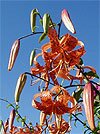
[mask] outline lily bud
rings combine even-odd
[[[38,15],[38,10],[37,9],[33,9],[31,12],[30,18],[31,30],[33,33],[35,31],[36,19],[37,13]]]
[[[41,111],[40,116],[40,126],[42,126],[46,120],[46,114],[45,113]]]
[[[67,10],[65,9],[64,8],[61,14],[61,17],[64,24],[68,30],[74,34],[76,33],[75,29],[73,25],[69,14]]]
[[[17,56],[19,51],[20,45],[20,40],[18,40],[20,39],[16,40],[12,46],[11,50],[10,55],[8,66],[8,70],[10,71],[13,67]]]
[[[47,33],[48,31],[49,24],[50,18],[49,14],[44,14],[43,19],[43,27],[44,33]]]
[[[25,84],[27,79],[27,75],[25,74],[21,74],[18,79],[16,86],[15,93],[15,99],[16,105],[19,101],[20,97],[20,95]]]
[[[37,51],[33,50],[30,55],[30,66],[32,66],[33,65],[33,61],[35,57],[36,52]]]
[[[10,112],[9,121],[9,130],[11,130],[12,129],[15,117],[16,114],[14,109]]]
[[[86,115],[87,120],[89,125],[92,131],[93,130],[95,129],[94,116],[94,110],[93,112],[94,108],[94,93],[92,88],[92,84],[89,82],[85,85],[83,93],[83,102]]]

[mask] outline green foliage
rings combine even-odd
[[[3,122],[4,121],[0,120],[0,132],[3,126]]]
[[[83,59],[81,57],[80,60],[79,64],[82,65],[83,65]]]
[[[7,108],[12,107],[12,104],[9,104],[6,106]]]
[[[43,33],[39,38],[39,43],[45,39],[47,35],[47,33]]]
[[[81,96],[81,94],[83,90],[81,87],[80,89],[73,92],[73,96],[76,100],[78,102]]]
[[[21,119],[22,127],[26,126],[25,125],[26,119],[26,116],[25,116]]]
[[[91,71],[83,73],[87,76],[91,76],[96,78],[99,79],[99,76],[97,75],[98,74]]]

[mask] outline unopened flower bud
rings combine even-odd
[[[92,84],[89,82],[85,85],[83,93],[83,102],[86,115],[87,120],[89,125],[92,131],[93,130],[95,129],[94,116],[94,110],[93,112],[94,108],[94,93],[92,88]]]
[[[63,22],[66,27],[70,32],[75,33],[76,33],[75,29],[70,18],[70,16],[67,10],[65,9],[63,9],[61,16]]]
[[[20,40],[18,40],[20,39],[16,40],[12,46],[11,50],[10,55],[8,66],[8,70],[10,71],[13,67],[17,56],[19,51],[20,45]]]
[[[18,79],[16,86],[15,93],[15,99],[16,105],[19,101],[20,97],[20,95],[25,84],[27,79],[27,75],[24,73],[25,74],[21,74]]]
[[[16,114],[14,109],[10,112],[9,121],[9,130],[11,130],[14,122],[15,116]]]

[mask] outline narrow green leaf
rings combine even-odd
[[[83,65],[83,61],[81,57],[80,60],[79,64],[82,65]]]
[[[23,121],[20,123],[22,123],[22,127],[26,126],[25,125]]]
[[[100,130],[100,122],[98,122],[98,127]]]
[[[26,116],[22,118],[21,122],[23,127],[25,126],[26,118]]]
[[[16,122],[20,122],[21,120],[20,116],[17,116],[16,120],[18,121]]]
[[[83,90],[81,87],[80,90],[74,92],[73,95],[73,97],[76,99],[77,103],[80,98],[81,94]]]
[[[6,107],[8,108],[12,106],[12,104],[8,104]]]
[[[3,121],[1,119],[0,121],[0,132],[1,130],[3,125]]]
[[[18,106],[17,104],[15,109],[18,110],[20,108],[19,104]]]
[[[45,39],[47,35],[47,33],[43,33],[39,38],[39,43]]]
[[[74,115],[78,116],[79,115],[83,116],[83,114],[81,113],[77,113]]]
[[[99,79],[99,76],[95,73],[91,71],[87,72],[86,72],[83,74],[90,76],[92,76]]]
[[[75,119],[74,124],[75,127],[78,127],[76,125],[77,119]]]
[[[90,129],[86,129],[84,132],[84,134],[86,134],[89,130]]]

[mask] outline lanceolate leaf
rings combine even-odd
[[[76,99],[77,103],[80,98],[81,92],[82,94],[83,89],[81,87],[81,89],[73,93],[73,97]]]
[[[0,121],[0,132],[1,130],[3,125],[3,121],[1,119]]]
[[[99,79],[99,76],[95,73],[91,71],[87,72],[86,72],[83,74],[90,76],[92,76]]]
[[[79,64],[82,65],[83,65],[83,61],[81,57],[80,60]]]
[[[39,43],[44,40],[47,35],[47,33],[43,33],[39,38]]]
[[[26,117],[27,116],[23,117],[21,121],[22,125],[23,128],[25,125]]]

